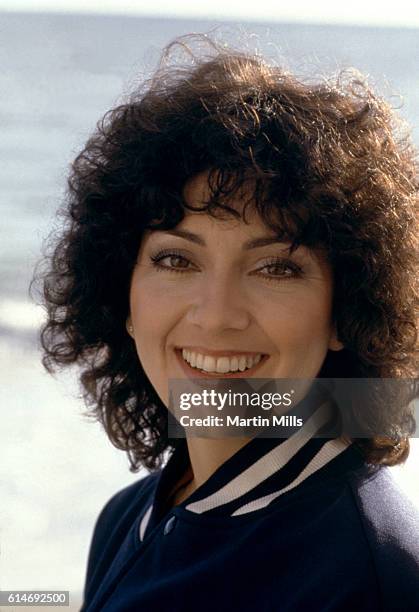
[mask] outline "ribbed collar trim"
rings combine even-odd
[[[267,438],[257,435],[219,467],[210,478],[193,492],[189,497],[176,507],[195,514],[206,514],[223,517],[235,517],[261,510],[289,491],[298,487],[316,472],[331,462],[347,449],[351,444],[339,438],[327,437],[328,428],[333,427],[336,414],[331,401],[325,401],[314,411],[307,412],[308,419],[304,419],[304,425],[288,438]],[[160,474],[152,501],[140,522],[139,534],[142,541],[147,528],[152,528],[163,518],[164,508],[168,493],[179,480],[190,465],[187,443],[185,438],[179,444]],[[295,410],[286,414],[292,416]],[[300,404],[298,414],[302,414]],[[321,431],[323,437],[317,437]]]

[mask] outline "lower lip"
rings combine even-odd
[[[259,362],[250,368],[249,368],[244,371],[239,370],[235,372],[225,373],[209,373],[192,367],[183,359],[181,350],[175,348],[175,353],[184,372],[188,378],[206,378],[210,379],[219,378],[245,378],[257,371],[266,361],[269,357],[269,355],[263,355]]]

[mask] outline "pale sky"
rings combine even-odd
[[[0,0],[0,10],[15,11],[43,11],[155,16],[201,18],[242,21],[246,20],[267,22],[271,21],[344,24],[349,25],[402,26],[419,27],[419,3],[414,0],[352,0],[348,3],[334,0],[294,0],[285,2],[280,0],[265,0],[258,2],[247,0],[214,0],[203,2],[187,0],[112,0]]]

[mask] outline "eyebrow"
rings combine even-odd
[[[275,237],[269,236],[261,237],[249,240],[243,244],[243,250],[249,250],[265,246],[272,244],[289,244],[289,241],[282,241]],[[176,229],[166,230],[165,233],[183,238],[190,241],[195,243],[201,246],[206,246],[205,240],[199,235],[186,230]]]

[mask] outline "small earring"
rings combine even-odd
[[[134,329],[132,325],[133,324],[129,324],[128,326],[128,330],[129,334],[133,335],[134,331]]]

